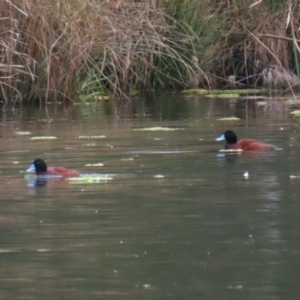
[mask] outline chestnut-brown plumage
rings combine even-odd
[[[275,146],[273,145],[260,142],[254,139],[250,139],[246,138],[239,141],[238,140],[237,135],[231,130],[230,130],[225,131],[225,133],[215,140],[219,141],[224,140],[226,141],[225,145],[225,149],[241,149],[247,151],[254,150],[261,151],[275,149]]]

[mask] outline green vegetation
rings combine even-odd
[[[298,1],[266,0],[262,1],[246,0],[111,0],[42,0],[38,1],[30,0],[19,1],[7,0],[0,3],[0,36],[1,40],[0,67],[0,100],[4,103],[17,100],[28,101],[33,99],[57,101],[67,99],[84,101],[91,100],[104,100],[111,96],[126,97],[137,90],[167,89],[228,87],[235,86],[261,86],[291,88],[299,82],[294,72],[300,75],[298,38],[299,18]]]

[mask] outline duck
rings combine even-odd
[[[34,160],[30,166],[26,171],[27,172],[32,172],[34,171],[36,175],[51,175],[63,177],[77,177],[81,174],[78,171],[60,166],[54,167],[47,167],[47,165],[44,160],[43,160],[39,158]]]
[[[231,130],[226,130],[220,137],[216,138],[216,141],[221,141],[225,140],[226,141],[225,145],[225,149],[229,149],[236,150],[240,149],[246,151],[253,150],[262,151],[274,149],[277,148],[273,145],[269,144],[260,142],[254,139],[252,139],[246,138],[238,141],[238,138],[235,132]]]

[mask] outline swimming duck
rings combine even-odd
[[[254,139],[247,139],[249,138],[243,139],[238,141],[237,135],[231,130],[227,130],[221,136],[216,139],[216,141],[220,141],[224,140],[226,141],[225,145],[225,149],[241,149],[246,151],[251,150],[256,150],[261,151],[275,149],[275,146],[273,145],[260,142]]]
[[[64,177],[77,177],[79,176],[79,172],[75,170],[66,168],[61,166],[53,167],[47,167],[47,166],[44,160],[40,159],[35,159],[31,165],[26,171],[27,172],[31,172],[35,171],[36,175],[54,175]]]

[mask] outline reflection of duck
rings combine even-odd
[[[35,159],[32,164],[26,171],[26,172],[30,172],[35,171],[36,175],[52,175],[64,177],[76,177],[80,176],[78,171],[59,166],[57,167],[47,167],[46,162],[41,159]]]
[[[27,179],[27,186],[32,188],[33,187],[42,187],[46,186],[48,182],[47,178],[38,178],[41,176],[36,176],[36,178],[34,179],[30,179],[32,180]]]
[[[228,130],[222,135],[215,140],[219,141],[226,140],[225,147],[225,149],[232,149],[253,150],[266,150],[275,149],[275,146],[274,146],[270,144],[262,143],[254,139],[243,139],[239,141],[238,140],[237,136],[233,131],[229,130]]]

